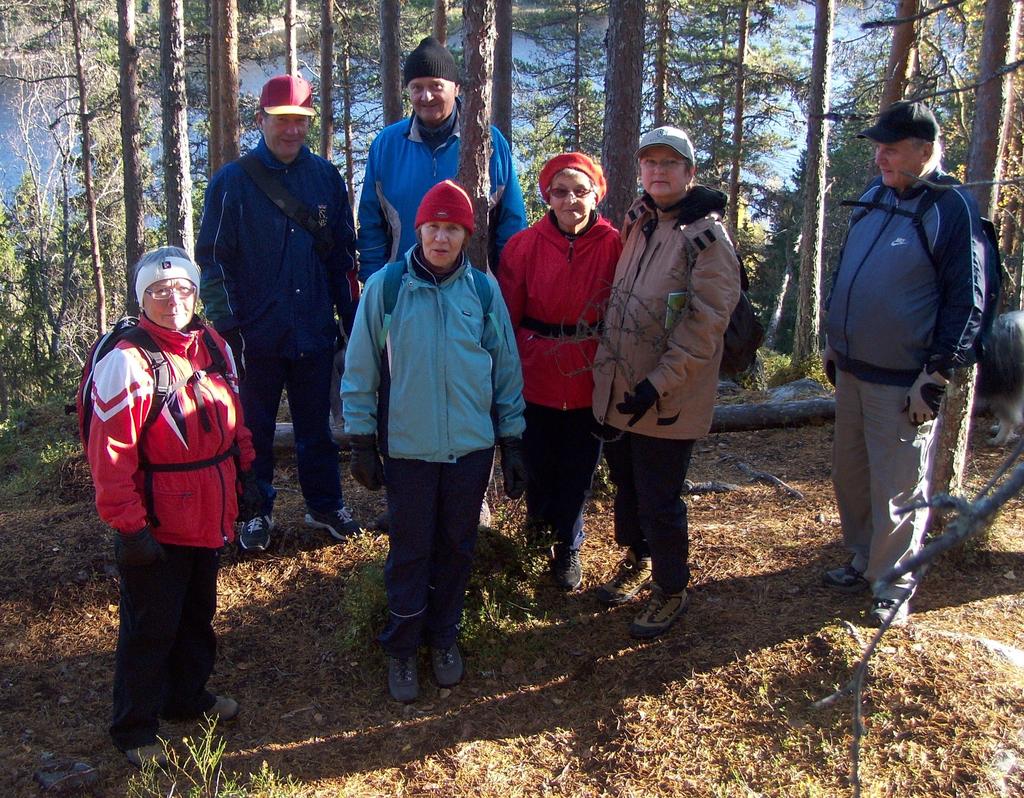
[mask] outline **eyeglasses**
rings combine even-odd
[[[677,159],[670,159],[658,160],[651,158],[643,158],[639,160],[641,168],[649,170],[654,170],[659,168],[666,171],[677,169],[685,165],[688,162]]]
[[[167,301],[173,292],[179,300],[184,300],[193,296],[196,291],[196,287],[190,283],[186,285],[165,286],[154,289],[146,289],[145,293],[153,299],[157,301]]]
[[[578,187],[572,190],[564,188],[553,188],[549,189],[549,196],[559,199],[564,199],[571,194],[580,199],[584,199],[595,191],[592,188]]]

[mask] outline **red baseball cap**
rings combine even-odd
[[[285,74],[273,77],[265,83],[262,89],[260,99],[260,108],[263,113],[274,115],[294,114],[313,117],[315,113],[312,100],[312,88],[309,82],[300,77]]]

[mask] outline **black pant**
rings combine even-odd
[[[452,463],[441,463],[389,457],[385,461],[386,488],[389,512],[389,549],[384,570],[389,616],[388,624],[378,639],[389,656],[412,657],[423,642],[437,648],[446,648],[456,641],[467,587],[471,572],[481,507],[492,468],[493,448],[468,453]]]
[[[216,643],[212,622],[216,607],[216,584],[220,551],[207,548],[165,545],[166,561],[147,566],[120,568],[119,640],[116,647],[113,699],[113,720],[110,730],[115,746],[122,750],[153,744],[157,740],[158,718],[183,719],[198,717],[213,706],[216,698],[204,688],[214,666]]]
[[[689,582],[687,509],[681,495],[695,441],[662,439],[626,432],[619,439],[605,443],[604,453],[616,491],[614,514],[616,543],[633,549],[638,557],[651,556],[654,582],[667,593],[676,593],[686,588]]]
[[[526,495],[527,513],[529,520],[552,526],[558,546],[578,551],[584,539],[582,514],[591,490],[593,474],[601,455],[601,441],[595,434],[598,428],[590,408],[563,410],[527,403],[525,411],[526,429],[523,435],[528,478]]]

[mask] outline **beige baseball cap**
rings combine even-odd
[[[643,135],[636,153],[636,157],[640,156],[643,150],[652,146],[665,146],[674,150],[691,163],[695,163],[694,149],[689,137],[683,130],[670,126],[660,126]]]

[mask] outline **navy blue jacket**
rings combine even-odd
[[[836,354],[839,367],[868,382],[910,386],[926,364],[930,371],[958,368],[974,362],[972,344],[980,329],[985,291],[986,240],[979,224],[979,212],[973,197],[960,186],[941,191],[939,199],[924,215],[923,224],[932,255],[924,248],[912,218],[889,210],[898,208],[913,213],[928,187],[921,183],[900,196],[887,186],[880,193],[881,178],[877,178],[865,190],[859,201],[876,202],[885,207],[854,210],[828,301],[827,339]],[[927,177],[934,182],[941,176],[937,171]]]
[[[226,165],[213,176],[207,189],[202,220],[196,246],[196,259],[201,271],[201,293],[206,315],[220,333],[241,327],[247,356],[272,354],[294,357],[333,348],[338,334],[335,312],[350,329],[359,290],[355,279],[355,239],[353,219],[346,186],[335,166],[303,147],[294,161],[286,165],[275,159],[262,138],[254,151],[263,163],[277,174],[283,185],[317,217],[324,218],[334,237],[334,249],[325,263],[315,252],[313,235],[286,216],[252,180],[237,161]]]

